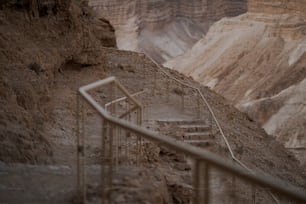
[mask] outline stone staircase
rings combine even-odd
[[[210,146],[213,142],[214,136],[212,133],[211,128],[207,123],[205,120],[196,120],[186,119],[182,120],[174,119],[165,119],[161,120],[156,120],[157,124],[161,127],[161,132],[163,132],[163,130],[172,130],[170,134],[179,140],[185,142],[194,146],[205,148]]]

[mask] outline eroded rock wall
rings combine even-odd
[[[194,0],[190,1],[180,0],[173,0],[169,1],[163,0],[130,0],[126,1],[118,0],[90,0],[89,5],[95,9],[98,14],[109,20],[116,30],[117,44],[120,49],[144,52],[160,63],[182,54],[201,38],[205,34],[212,23],[226,16],[235,16],[245,12],[247,7],[246,0],[234,0],[236,1],[224,0],[211,1],[205,0]]]
[[[64,93],[65,86],[60,87],[59,92],[55,91],[59,79],[63,74],[62,66],[68,62],[79,63],[80,67],[84,64],[89,66],[91,63],[87,52],[86,60],[84,61],[81,56],[87,48],[103,46],[115,47],[115,41],[114,30],[106,20],[91,20],[85,15],[89,10],[74,1],[71,5],[68,11],[63,11],[55,15],[31,18],[27,14],[27,10],[19,7],[13,4],[4,5],[0,10],[0,62],[1,66],[0,73],[0,161],[5,162],[40,163],[52,163],[54,146],[50,140],[51,130],[60,138],[65,130],[64,126],[66,121],[60,120],[57,114],[65,114],[61,108],[57,108],[55,104],[59,101],[59,95]],[[71,80],[66,76],[65,80]],[[75,107],[70,104],[70,108]],[[63,102],[60,106],[64,106]],[[67,114],[64,118],[68,118]]]
[[[264,0],[249,0],[248,3],[248,11],[251,12],[257,13],[274,14],[286,14],[297,15],[306,17],[306,5],[304,0],[274,0],[276,1],[268,0],[270,1]]]
[[[238,17],[221,19],[212,26],[206,36],[196,43],[191,50],[184,55],[169,61],[165,65],[177,70],[208,86],[234,103],[237,107],[246,112],[255,120],[261,124],[269,134],[274,135],[288,147],[293,148],[300,148],[305,146],[306,137],[305,132],[306,115],[305,103],[306,89],[304,81],[306,77],[306,21],[304,9],[306,1],[251,1],[249,3],[249,12]]]
[[[108,17],[112,23],[117,24],[124,23],[128,18],[136,16],[143,22],[148,23],[156,22],[158,25],[164,21],[170,20],[174,17],[185,17],[200,22],[219,19],[225,16],[235,16],[245,12],[247,5],[245,0],[218,0],[214,1],[204,0],[193,0],[189,1],[181,0],[172,0],[168,1],[164,0],[124,0],[126,1],[118,0],[89,0],[89,6],[96,8],[96,11],[100,9],[104,11],[102,15]]]

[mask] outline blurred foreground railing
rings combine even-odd
[[[280,196],[288,203],[306,203],[306,193],[295,187],[279,180],[266,176],[249,173],[243,168],[233,163],[227,162],[221,158],[211,153],[176,140],[153,132],[141,127],[142,115],[142,105],[132,96],[128,92],[114,77],[110,77],[103,80],[98,81],[80,88],[77,100],[77,114],[78,168],[78,187],[83,203],[87,203],[87,195],[86,166],[90,161],[86,155],[87,141],[89,136],[95,133],[93,129],[100,129],[100,137],[98,137],[101,145],[101,154],[99,159],[101,166],[101,184],[100,188],[101,196],[101,203],[112,203],[114,198],[114,188],[113,179],[120,166],[140,166],[145,162],[144,148],[147,143],[154,143],[159,146],[163,146],[179,154],[183,154],[192,161],[193,190],[192,197],[192,203],[220,203],[219,196],[220,193],[224,193],[224,199],[221,203],[267,203],[268,198],[258,189],[268,189]],[[86,130],[86,121],[90,117],[92,120],[90,124],[96,126]],[[222,172],[222,179],[216,180],[217,176],[215,172]],[[105,108],[106,103],[110,111],[106,111]],[[120,101],[117,103],[109,103],[116,100]],[[227,189],[220,189],[226,185]],[[126,100],[119,100],[120,98],[124,98]],[[104,87],[104,91],[99,90]],[[96,113],[97,117],[93,117]]]

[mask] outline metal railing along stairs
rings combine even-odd
[[[87,135],[85,125],[86,116],[94,113],[98,115],[101,120],[101,170],[101,203],[112,203],[113,199],[113,179],[117,169],[121,166],[132,165],[140,166],[144,160],[142,142],[152,142],[185,155],[193,161],[193,190],[192,203],[209,203],[213,200],[212,195],[211,174],[216,168],[231,177],[242,179],[246,184],[251,186],[252,191],[248,197],[248,193],[244,193],[245,199],[251,203],[257,203],[253,191],[254,187],[266,188],[293,201],[300,202],[306,202],[306,194],[300,189],[276,179],[270,177],[248,172],[243,168],[233,163],[226,161],[219,157],[202,149],[197,148],[171,138],[163,136],[148,130],[140,126],[142,118],[142,105],[132,96],[128,92],[114,77],[110,77],[103,80],[98,81],[80,88],[77,99],[78,103],[77,119],[78,155],[78,186],[79,192],[82,196],[83,203],[87,203],[86,192],[86,141]],[[110,103],[98,96],[102,93],[97,88],[107,88],[103,95],[109,90],[108,94],[114,97],[109,99],[112,101],[126,96],[126,100],[121,104],[115,103],[111,103],[110,108],[110,112],[104,109],[105,104]],[[235,203],[235,197],[231,203]],[[236,189],[240,191],[245,189]],[[87,109],[86,104],[89,104]]]
[[[203,94],[200,89],[184,82],[174,77],[170,74],[165,71],[158,63],[149,56],[142,53],[144,55],[153,62],[160,72],[171,80],[176,82],[177,83],[182,85],[182,87],[186,87],[195,90],[202,101],[202,105],[206,106],[207,107],[210,114],[211,119],[211,128],[213,122],[216,124],[217,128],[221,135],[223,140],[224,141],[232,159],[241,166],[245,169],[252,174],[256,173],[236,157],[227,138],[224,133],[223,129],[220,124],[212,108]],[[271,197],[274,201],[275,203],[280,204],[280,202],[275,195],[271,192],[269,192],[269,193]],[[154,78],[154,87],[156,87],[156,83],[157,77],[155,73]],[[182,106],[184,109],[184,98],[181,100]],[[185,96],[183,94],[182,97],[184,97]],[[252,195],[255,196],[256,198],[256,195]],[[256,189],[254,192],[255,193]]]
[[[184,82],[176,78],[169,73],[154,60],[149,56],[144,53],[137,53],[147,57],[154,64],[156,69],[153,74],[154,82],[152,93],[154,95],[156,91],[157,87],[157,82],[159,78],[157,75],[158,72],[165,76],[168,80],[166,85],[167,101],[169,101],[170,96],[169,96],[171,81],[175,83],[179,84],[179,88],[181,89],[181,93],[184,93],[184,89],[190,89],[196,92],[197,99],[196,112],[199,118],[202,114],[201,112],[201,108],[203,109],[207,108],[209,113],[211,130],[213,135],[217,134],[219,132],[223,141],[224,141],[227,150],[228,150],[233,161],[237,163],[251,173],[253,174],[256,173],[236,157],[226,136],[212,108],[203,94],[200,89]],[[181,108],[184,111],[186,105],[186,99],[184,98],[184,94],[181,94],[181,99],[179,100]],[[272,192],[268,192],[275,203],[280,204],[280,202],[276,196]],[[144,81],[146,81],[146,72],[144,68],[143,72],[144,76]],[[215,125],[217,130],[214,133],[213,128],[213,122]],[[116,103],[119,101],[115,100],[106,105],[108,106],[112,103]],[[135,94],[138,95],[144,93],[144,91],[141,91]],[[115,50],[112,48],[104,48],[106,49]],[[120,101],[125,99],[123,97]],[[148,107],[144,107],[145,110]],[[255,189],[254,193],[257,190]],[[144,113],[146,112],[144,109]]]

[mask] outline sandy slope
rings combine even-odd
[[[61,10],[55,15],[46,16],[39,18],[35,18],[30,21],[29,17],[22,8],[13,6],[6,8],[0,10],[0,43],[1,47],[0,54],[0,96],[0,157],[2,161],[9,162],[48,163],[52,162],[52,144],[50,140],[47,126],[56,127],[55,123],[60,123],[57,117],[51,113],[56,108],[52,101],[57,98],[54,91],[58,77],[62,73],[66,63],[75,63],[79,65],[79,69],[83,65],[90,64],[90,57],[84,62],[83,50],[87,44],[92,45],[96,44],[108,46],[115,46],[115,41],[113,29],[106,21],[96,20],[91,20],[83,14],[89,11],[85,8],[82,8],[74,2],[71,6],[69,12],[66,10]],[[86,30],[86,36],[84,36],[82,29]]]

